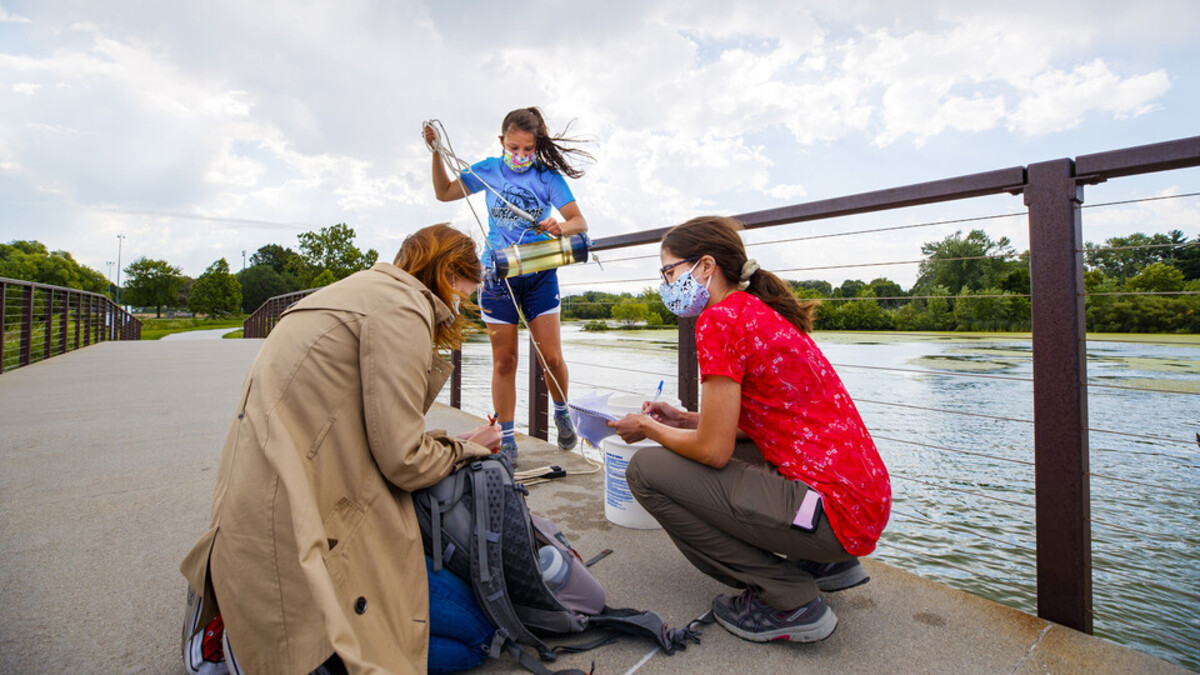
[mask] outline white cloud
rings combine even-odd
[[[0,132],[6,197],[25,206],[9,218],[35,238],[49,208],[63,214],[61,247],[86,246],[105,252],[118,227],[174,256],[194,275],[213,260],[214,246],[294,245],[289,233],[347,221],[368,247],[392,242],[419,225],[448,219],[474,230],[466,203],[438,204],[429,186],[429,155],[417,138],[421,119],[442,118],[464,160],[493,154],[502,113],[523,105],[542,105],[555,131],[576,117],[575,134],[592,137],[597,163],[572,187],[598,236],[672,224],[701,211],[733,212],[858,192],[870,171],[883,186],[913,183],[912,175],[938,170],[937,138],[952,138],[954,148],[1007,165],[1044,157],[1010,156],[1013,144],[1038,149],[1064,130],[1087,131],[1091,120],[1115,121],[1139,142],[1149,124],[1187,104],[1177,90],[1195,66],[1162,47],[1194,58],[1196,17],[1175,0],[1134,9],[1106,0],[1082,13],[1080,3],[1021,3],[1000,9],[940,0],[914,5],[855,0],[831,4],[659,0],[647,3],[618,0],[603,10],[534,0],[520,18],[493,4],[472,6],[468,21],[460,8],[419,1],[397,3],[363,0],[283,11],[271,4],[232,1],[149,6],[115,0],[101,14],[85,4],[31,3],[0,15],[24,40],[0,45]],[[1123,139],[1106,135],[1081,152],[1122,146]],[[1171,23],[1158,43],[1143,39],[1156,23]]]
[[[1161,70],[1123,80],[1112,72],[1107,64],[1098,59],[1077,67],[1070,72],[1050,70],[1035,77],[1023,88],[1027,94],[1011,117],[1009,128],[1027,134],[1049,133],[1077,127],[1089,111],[1098,110],[1109,112],[1119,120],[1144,114],[1156,108],[1154,102],[1170,88],[1169,76]]]
[[[26,24],[31,23],[31,19],[10,13],[7,9],[0,7],[0,23],[19,23]]]

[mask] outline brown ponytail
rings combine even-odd
[[[738,232],[745,227],[735,219],[717,216],[700,216],[669,230],[662,238],[662,247],[679,259],[692,259],[707,255],[713,257],[727,282],[735,286],[743,282],[741,277],[747,258],[744,245]],[[761,268],[751,271],[746,291],[757,297],[804,333],[812,332],[813,314],[819,300],[798,301],[787,284],[775,274]]]
[[[504,118],[501,127],[501,142],[510,129],[514,128],[532,134],[535,139],[535,151],[538,172],[548,168],[568,177],[577,179],[584,175],[584,171],[576,167],[572,160],[593,161],[592,155],[584,150],[568,147],[563,144],[576,144],[584,142],[582,139],[570,138],[564,135],[569,131],[572,123],[568,123],[567,127],[561,134],[551,135],[542,113],[537,106],[510,111]]]

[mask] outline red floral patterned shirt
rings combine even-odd
[[[702,380],[713,375],[728,377],[741,384],[741,410],[738,426],[759,447],[765,459],[790,479],[802,481],[820,493],[830,525],[848,553],[856,556],[871,553],[889,518],[891,499],[890,479],[872,439],[839,376],[812,339],[755,296],[739,290],[703,312],[696,322],[696,339]]]

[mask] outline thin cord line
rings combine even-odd
[[[646,392],[641,392],[609,386],[610,385],[603,385],[587,382],[580,380],[576,380],[577,384],[593,387],[603,390],[615,391],[635,395],[644,395]]]
[[[962,373],[950,371],[915,369],[881,366],[871,366],[858,364],[830,363],[837,368],[862,369],[921,374],[930,374],[983,379],[994,379],[1023,382],[1033,382],[1032,378],[1014,376],[994,375],[978,373]]]
[[[1090,521],[1093,525],[1100,525],[1138,535],[1147,539],[1159,541],[1164,540],[1172,540],[1180,543],[1189,544],[1195,544],[1198,540],[1168,533],[1153,533],[1133,527],[1118,524],[1098,518],[1091,518]]]
[[[1089,383],[1085,386],[1092,388],[1125,390],[1152,393],[1171,394],[1190,395],[1195,396],[1200,395],[1200,392],[1147,388],[1136,387],[1121,385],[1097,384]]]
[[[872,438],[894,442],[903,443],[931,449],[942,450],[959,454],[971,456],[980,457],[1027,466],[1035,466],[1035,463],[1031,461],[1011,458],[995,455],[964,450],[937,445],[885,436],[877,434],[872,434]]]
[[[953,568],[965,573],[972,578],[982,577],[996,581],[1008,587],[1020,588],[1021,586],[1015,585],[1000,577],[988,574],[981,574],[976,570],[972,570],[948,561],[944,558],[931,556],[928,551],[917,551],[889,540],[881,541],[881,546],[877,552],[886,554],[886,550],[895,550],[904,552],[909,554],[918,560],[928,560],[932,558],[938,565]],[[936,569],[933,569],[930,576],[939,576]]]
[[[897,515],[949,530],[960,532],[1029,552],[1036,553],[1036,547],[1021,543],[1007,540],[972,530],[961,524],[940,522],[925,518],[904,510],[893,509],[890,514]]]
[[[977,498],[1004,503],[1031,510],[1035,510],[1035,506],[964,489],[939,484],[914,478],[899,472],[891,472],[892,478],[899,478],[906,481],[937,488],[951,492],[955,492],[972,496]]]
[[[1094,472],[1087,472],[1089,476],[1122,483],[1150,488],[1165,492],[1191,497],[1200,498],[1200,491],[1193,491],[1181,488],[1168,487],[1163,485],[1127,478],[1114,476],[1102,473]]]
[[[870,399],[855,398],[855,403],[871,403],[884,406],[897,407],[963,416],[974,417],[1003,421],[1033,424],[1034,420],[1016,418],[979,413],[959,411],[883,401],[878,401]]]
[[[615,370],[640,374],[651,375],[667,378],[674,378],[677,374],[668,374],[638,369],[626,368],[615,366],[577,361],[573,361],[571,365],[588,366],[609,370]]]
[[[1193,599],[1200,600],[1200,594],[1164,585],[1136,575],[1137,574],[1130,574],[1127,569],[1123,568],[1119,570],[1104,564],[1098,564],[1093,560],[1090,568],[1095,571],[1100,571],[1112,574],[1119,575],[1123,580],[1132,581],[1144,584],[1151,587],[1185,596]]]
[[[1153,197],[1148,197],[1091,204],[1084,204],[1079,207],[1083,209],[1119,205],[1165,200],[1176,199],[1195,196],[1200,196],[1200,192],[1192,192],[1175,195],[1165,195]]]

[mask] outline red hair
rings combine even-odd
[[[472,239],[449,225],[442,223],[423,228],[406,237],[394,261],[394,265],[415,277],[450,307],[454,307],[456,298],[461,302],[460,306],[472,309],[476,308],[469,298],[454,287],[454,281],[458,279],[469,279],[477,284],[483,281],[482,267]],[[471,324],[460,310],[452,321],[439,324],[435,327],[435,346],[440,349],[457,349],[462,345],[464,332]]]

